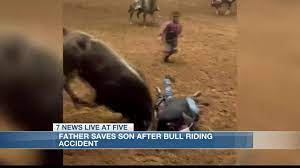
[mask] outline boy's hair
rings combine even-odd
[[[173,11],[171,14],[172,17],[180,17],[181,15],[182,14],[178,11]]]

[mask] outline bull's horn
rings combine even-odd
[[[201,91],[196,91],[198,92],[194,93],[192,97],[198,97],[202,95]]]
[[[155,87],[157,93],[161,93],[161,89],[159,87]]]

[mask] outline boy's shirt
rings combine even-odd
[[[162,36],[163,40],[164,41],[168,43],[171,42],[176,41],[179,35],[181,34],[182,30],[182,25],[179,23],[175,23],[172,21],[168,21],[164,23],[161,28],[161,33],[160,35]]]

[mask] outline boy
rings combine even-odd
[[[169,57],[175,53],[177,52],[177,47],[178,37],[181,35],[182,31],[182,26],[179,22],[180,14],[181,16],[180,12],[176,11],[172,13],[172,21],[167,22],[162,26],[162,30],[159,36],[165,44],[165,51],[164,62],[169,62]]]

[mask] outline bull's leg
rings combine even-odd
[[[226,16],[231,14],[231,3],[228,3],[228,5],[227,9],[225,13]]]
[[[130,24],[133,24],[132,18],[134,13],[134,11],[131,11],[130,14],[130,19],[129,17]]]
[[[96,94],[95,103],[99,106],[100,106],[105,104],[103,99],[104,98],[100,96],[100,94],[96,92]]]
[[[43,150],[42,153],[43,151],[43,156],[42,165],[45,166],[45,165],[50,166],[56,166],[58,167],[63,166],[63,151],[61,150]]]
[[[130,12],[129,21],[130,24],[133,24],[132,19],[133,12]]]
[[[65,80],[64,87],[65,91],[67,92],[76,108],[80,107],[77,105],[81,105],[89,107],[95,107],[95,105],[80,99],[81,98],[78,98],[71,88],[70,83],[71,79],[73,79],[75,75],[73,72],[72,74],[68,75]]]
[[[140,9],[137,13],[137,17],[139,20],[140,15],[142,12]]]
[[[230,15],[232,12],[232,4],[234,2],[232,2],[230,3],[229,4],[228,10],[230,11]]]
[[[143,15],[143,21],[144,29],[146,26],[146,20],[147,14],[145,12]]]
[[[152,16],[152,24],[155,24],[156,20],[154,12],[151,16]]]
[[[132,19],[134,12],[134,8],[131,4],[129,7],[128,14],[129,12],[129,23],[132,24],[133,24]]]
[[[231,14],[231,12],[228,8],[225,13],[225,16],[227,16]]]
[[[216,9],[216,15],[220,15],[220,10],[217,6]]]

